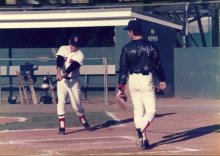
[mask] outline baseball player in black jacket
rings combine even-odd
[[[162,91],[166,88],[165,77],[163,69],[161,63],[158,50],[156,46],[150,42],[142,38],[142,27],[140,22],[135,20],[131,20],[128,24],[129,25],[123,29],[128,31],[128,35],[131,41],[124,46],[121,51],[120,58],[119,67],[120,65],[119,71],[118,86],[119,90],[119,94],[125,94],[125,86],[128,79],[128,84],[134,111],[134,121],[137,133],[139,138],[141,142],[141,148],[146,149],[150,147],[146,134],[146,130],[153,120],[156,112],[156,102],[155,89],[152,72],[154,71],[159,81],[159,87]]]

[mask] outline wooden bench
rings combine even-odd
[[[107,75],[115,75],[116,73],[115,69],[115,65],[107,65],[107,69],[105,66],[106,65],[83,65],[80,69],[80,74],[83,75],[105,75],[103,74],[107,73]],[[0,66],[0,72],[1,76],[16,76],[16,71],[20,71],[20,66]],[[38,69],[34,71],[34,75],[47,75],[49,71],[50,76],[51,75],[56,75],[56,66],[38,66]]]
[[[85,96],[86,99],[87,97],[87,89],[90,87],[100,87],[93,84],[90,84],[89,77],[92,76],[103,75],[103,81],[107,81],[104,83],[108,83],[107,76],[110,75],[115,75],[116,73],[115,69],[115,65],[106,65],[108,66],[102,65],[83,65],[80,69],[80,75],[83,76],[84,76],[84,81],[85,82],[81,83],[82,91],[84,92]],[[42,65],[38,66],[37,70],[34,71],[34,75],[37,76],[41,76],[48,75],[48,72],[51,76],[55,76],[56,74],[56,66],[45,66]],[[0,66],[0,75],[3,76],[16,76],[16,71],[20,71],[20,66]],[[7,87],[13,86],[17,87],[19,85],[4,84],[0,84],[3,86],[9,86]],[[102,86],[105,87],[109,87],[107,86]],[[106,73],[106,78],[105,76]]]

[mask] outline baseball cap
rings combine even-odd
[[[142,28],[141,23],[139,21],[135,20],[130,20],[127,27],[124,28],[124,30],[133,30],[140,31]]]
[[[70,37],[69,41],[72,46],[78,47],[80,44],[79,45],[80,41],[80,38],[78,34],[72,34]]]

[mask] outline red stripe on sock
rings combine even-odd
[[[142,131],[142,133],[146,131],[147,128],[150,124],[149,120],[146,126]]]
[[[61,118],[58,118],[59,122],[60,129],[61,128],[65,128],[66,127],[65,118],[65,117]]]

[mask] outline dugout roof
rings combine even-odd
[[[137,18],[156,23],[177,29],[182,29],[182,26],[174,22],[171,22],[165,19],[158,18],[154,16],[135,11],[131,8],[106,8],[104,9],[92,9],[68,10],[70,9],[64,10],[56,10],[32,11],[34,10],[28,11],[7,11],[1,12],[0,17],[0,28],[3,29],[26,28],[44,28],[77,27],[85,27],[108,26],[126,26],[129,20]]]

